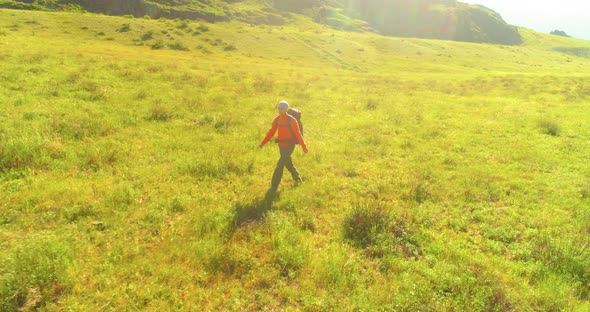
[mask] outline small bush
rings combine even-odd
[[[63,208],[62,213],[68,222],[77,222],[75,221],[96,217],[97,213],[95,209],[90,205],[86,204],[80,205],[81,204],[77,204],[70,206]]]
[[[199,25],[196,29],[202,33],[207,32],[209,31],[209,27],[205,25],[201,24],[202,25]]]
[[[136,195],[136,191],[131,184],[123,183],[110,190],[110,196],[107,197],[105,202],[109,208],[120,210],[124,210],[134,203]]]
[[[347,216],[344,222],[344,236],[353,243],[357,247],[365,248],[378,243],[377,239],[379,233],[385,231],[390,220],[389,216],[382,206],[362,205],[354,208]]]
[[[80,5],[71,3],[69,3],[67,4],[62,6],[63,10],[69,12],[81,13],[85,13],[86,11]]]
[[[224,51],[233,51],[238,49],[233,45],[229,44],[230,45],[226,45],[224,48]]]
[[[150,40],[153,39],[154,32],[150,30],[151,31],[148,31],[141,36],[141,40],[144,41]]]
[[[428,181],[422,180],[418,180],[410,186],[410,189],[408,193],[408,198],[415,201],[416,203],[421,204],[432,198],[432,194],[431,194],[429,189],[430,185]]]
[[[32,134],[28,135],[16,135],[8,137],[0,136],[0,173],[9,171],[13,169],[21,169],[35,167],[41,164],[40,163],[44,141],[43,137],[38,134]]]
[[[143,100],[149,97],[150,96],[150,92],[149,91],[145,89],[140,89],[136,94],[135,98],[138,100]]]
[[[78,151],[79,167],[84,170],[88,170],[96,172],[101,169],[110,167],[114,165],[121,157],[121,151],[119,146],[110,142],[102,143],[93,146],[89,146],[85,148]]]
[[[115,31],[120,32],[127,32],[131,30],[131,27],[129,23],[124,23],[126,24],[123,24]]]
[[[157,121],[165,121],[170,120],[173,116],[173,114],[166,108],[160,105],[156,105],[151,108],[151,109],[149,113],[148,120]]]
[[[381,204],[370,204],[355,207],[346,217],[344,223],[344,236],[353,246],[364,249],[368,255],[376,257],[382,257],[389,254],[398,254],[407,257],[416,257],[421,254],[415,232],[408,224],[410,221],[403,217],[394,215],[394,213]]]
[[[97,36],[104,36],[107,35],[103,32],[99,32],[98,31]]]
[[[168,44],[168,46],[170,49],[182,51],[189,51],[189,48],[187,47],[183,44],[179,42],[175,42],[175,43]]]
[[[561,130],[560,126],[556,123],[552,121],[545,120],[541,120],[538,124],[539,127],[543,133],[552,136],[559,136],[561,131]]]
[[[3,251],[0,257],[0,311],[35,311],[40,309],[48,303],[56,301],[58,297],[69,289],[64,275],[69,264],[71,254],[68,247],[56,239],[30,239],[24,242],[12,252]]]
[[[161,49],[165,46],[164,45],[163,41],[159,40],[157,41],[150,46],[152,48],[150,49],[157,50]]]
[[[178,29],[184,29],[188,28],[190,21],[186,20],[184,20],[180,22],[176,25],[177,30]]]

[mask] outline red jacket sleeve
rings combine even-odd
[[[264,145],[270,141],[275,134],[277,130],[278,129],[277,124],[274,120],[271,127],[263,140],[260,145]]]
[[[298,123],[295,118],[291,118],[291,128],[293,131],[297,140],[302,147],[303,149],[307,149],[305,142],[301,134]]]

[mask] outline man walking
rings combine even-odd
[[[291,156],[297,143],[301,145],[304,153],[309,152],[300,131],[298,123],[296,119],[287,113],[289,109],[289,105],[286,101],[282,101],[278,104],[279,116],[275,118],[269,131],[259,146],[261,148],[270,141],[278,130],[278,141],[280,153],[280,158],[277,164],[276,168],[272,177],[271,186],[267,194],[271,195],[276,193],[282,177],[284,167],[287,167],[293,178],[296,186],[302,184],[303,182],[296,168],[293,164]]]

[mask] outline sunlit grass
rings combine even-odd
[[[286,27],[264,27],[233,23],[207,25],[194,22],[121,18],[83,14],[0,11],[0,278],[0,309],[77,310],[273,310],[293,309],[310,310],[583,310],[589,308],[589,192],[587,103],[590,93],[586,58],[558,52],[553,47],[589,47],[587,42],[545,36],[524,30],[526,45],[514,47],[386,37],[329,30],[302,21]],[[295,190],[286,174],[275,203],[263,201],[278,154],[276,146],[256,149],[276,113],[275,103],[283,98],[302,110],[309,155],[296,151],[293,157],[306,183]]]

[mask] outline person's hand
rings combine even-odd
[[[303,151],[306,155],[308,153],[308,149],[305,147],[304,146]]]
[[[259,147],[261,149],[265,146],[262,144],[260,144]]]

